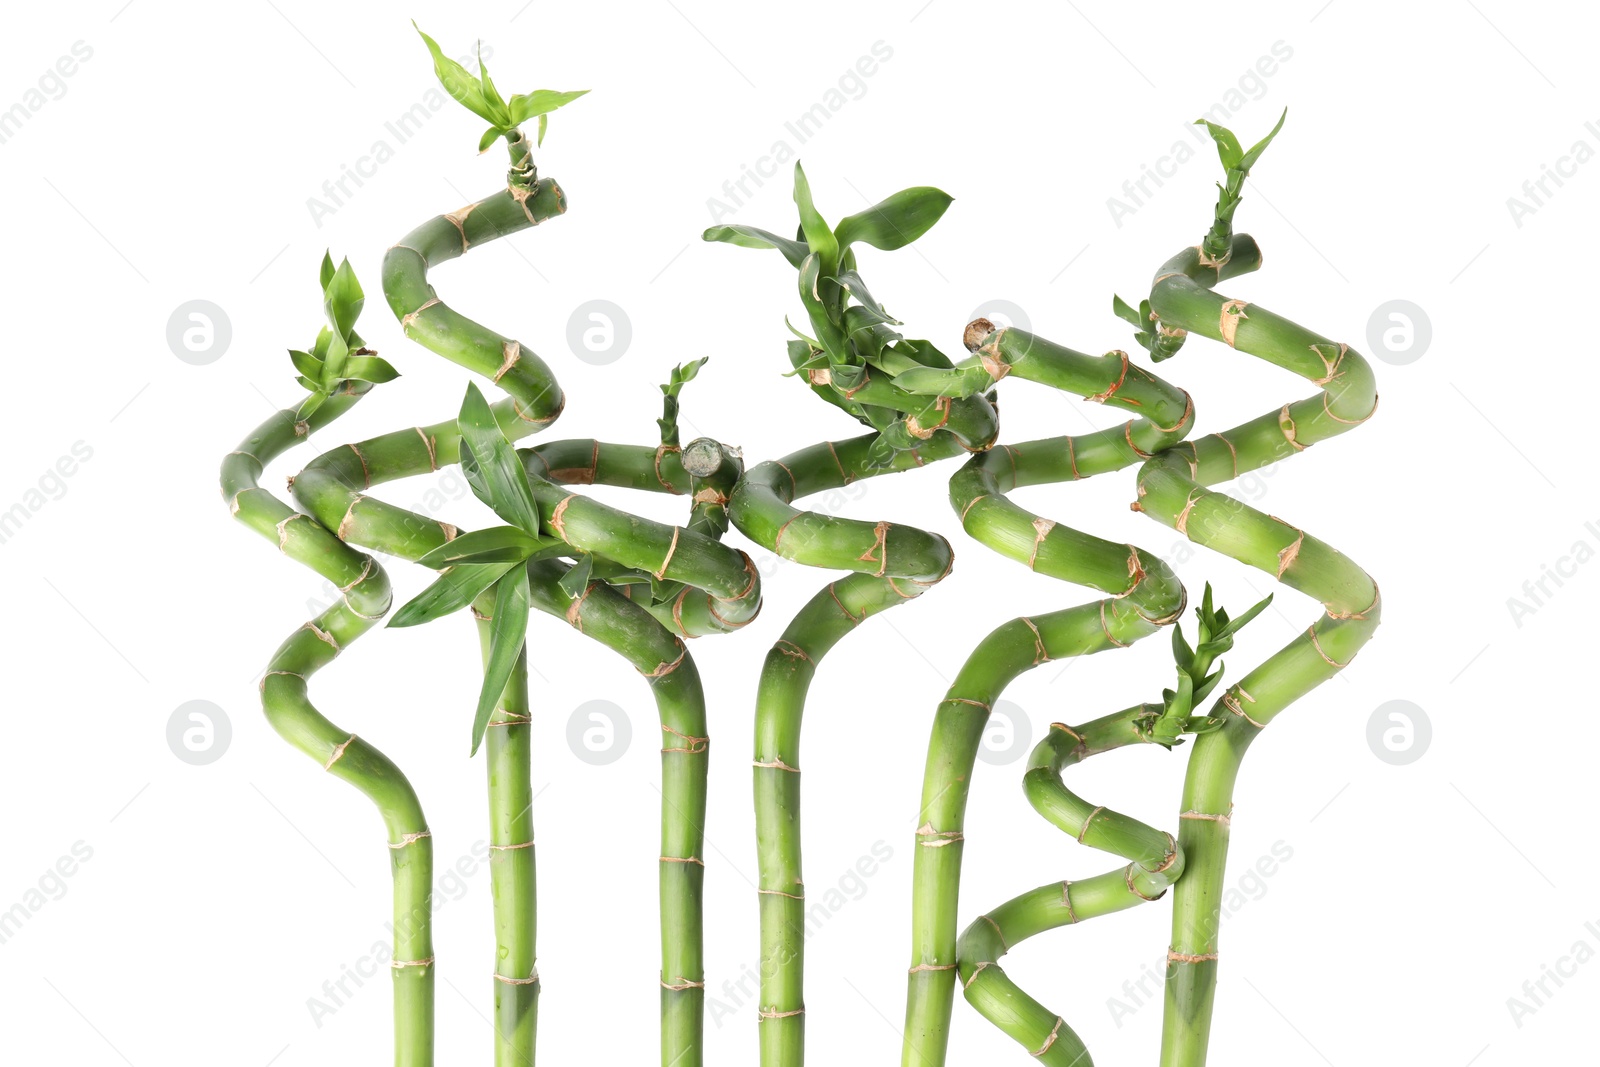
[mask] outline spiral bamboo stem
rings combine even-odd
[[[431,935],[432,839],[416,793],[402,772],[370,742],[331,722],[308,699],[309,679],[387,614],[392,597],[388,576],[376,560],[339,540],[325,525],[294,509],[257,484],[267,464],[350,409],[371,387],[351,381],[302,421],[294,409],[277,412],[222,461],[222,492],[236,519],[275,543],[283,554],[308,566],[339,589],[340,601],[293,633],[270,659],[260,687],[267,720],[284,739],[319,763],[326,771],[352,784],[377,805],[386,827],[393,878],[394,1061],[397,1067],[431,1067],[433,1061],[434,954]]]
[[[1209,337],[1312,381],[1320,391],[1226,431],[1192,441],[1150,459],[1140,470],[1135,508],[1203,545],[1256,568],[1321,602],[1325,611],[1304,632],[1225,691],[1214,713],[1227,719],[1222,729],[1198,737],[1184,785],[1180,840],[1190,866],[1175,892],[1161,1060],[1163,1067],[1202,1067],[1206,1060],[1218,964],[1218,930],[1234,786],[1244,754],[1264,727],[1294,702],[1347,666],[1379,624],[1380,598],[1376,582],[1346,556],[1306,531],[1209,488],[1297,453],[1365,422],[1376,411],[1377,395],[1372,369],[1358,353],[1256,305],[1222,296],[1213,288],[1235,262],[1259,263],[1260,255],[1252,238],[1239,234],[1220,263],[1199,249],[1183,250],[1157,272],[1149,303],[1164,327]]]
[[[917,832],[913,879],[913,935],[902,1061],[908,1067],[943,1063],[958,969],[957,919],[961,866],[966,837],[964,815],[977,754],[991,708],[1017,676],[1045,663],[1127,646],[1177,619],[1186,600],[1183,586],[1163,560],[1135,546],[1110,542],[1037,515],[1013,503],[1006,494],[1025,486],[1075,480],[1132,466],[1183,437],[1192,425],[1193,407],[1187,394],[1132,363],[1123,351],[1090,357],[1021,330],[995,328],[985,319],[968,326],[965,340],[974,355],[946,376],[970,391],[1014,374],[1135,415],[1116,429],[998,447],[969,461],[951,480],[950,501],[968,534],[1034,571],[1110,594],[1104,599],[1044,615],[1015,619],[997,628],[971,653],[937,710],[927,758]]]

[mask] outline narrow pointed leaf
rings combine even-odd
[[[570,599],[575,600],[582,596],[590,581],[593,567],[593,557],[586,554],[580,557],[573,566],[561,578],[558,584]]]
[[[331,251],[326,251],[320,267],[320,287],[325,291],[335,272],[335,266],[331,259]]]
[[[1287,108],[1285,108],[1276,124],[1269,134],[1250,149],[1244,153],[1238,165],[1238,170],[1247,175],[1265,150],[1282,128],[1286,119]]]
[[[487,401],[475,384],[469,384],[458,421],[463,445],[470,448],[488,497],[489,506],[510,524],[537,536],[540,529],[539,515],[526,472],[515,450],[498,425]]]
[[[1259,615],[1273,601],[1273,594],[1269,595],[1237,618],[1229,621],[1222,633],[1229,635],[1237,633],[1240,629]]]
[[[320,379],[322,365],[322,361],[309,353],[297,350],[288,350],[294,367],[301,375],[314,381]]]
[[[489,651],[485,664],[483,685],[480,693],[473,725],[471,754],[475,755],[483,739],[489,719],[505,688],[524,646],[531,596],[526,566],[513,566],[495,585],[496,593],[493,618],[491,622]]]
[[[429,622],[469,606],[476,598],[516,564],[512,563],[455,566],[442,574],[420,594],[400,608],[388,623],[388,627],[408,627]]]
[[[324,307],[329,323],[341,338],[349,338],[364,305],[364,293],[347,258],[340,263],[324,289]]]
[[[590,90],[583,90],[562,92],[542,89],[530,93],[513,95],[509,102],[509,111],[512,124],[519,124],[533,117],[546,115],[587,94]]]
[[[953,199],[941,190],[931,187],[912,187],[896,193],[865,211],[847,217],[841,221],[835,231],[839,245],[846,247],[854,243],[865,243],[884,250],[894,250],[908,245],[926,233],[945,213]]]
[[[1204,125],[1217,145],[1220,159],[1225,169],[1230,171],[1237,168],[1244,155],[1242,146],[1231,130],[1202,118],[1194,124]]]
[[[436,569],[443,569],[465,562],[480,563],[521,561],[543,548],[562,543],[532,536],[512,526],[501,526],[465,533],[423,555],[416,561],[422,565]]]
[[[815,207],[808,181],[798,160],[794,174],[794,200],[799,210],[801,231],[811,252],[819,256],[826,274],[832,275],[838,260],[839,241]]]
[[[435,73],[441,84],[452,97],[475,114],[489,122],[496,122],[496,117],[485,98],[480,80],[474,77],[459,63],[444,56],[436,41],[417,27],[413,20],[413,25],[424,41],[433,59]]]
[[[482,49],[480,40],[477,51],[479,70],[479,84],[486,106],[493,116],[492,121],[501,126],[513,125],[509,108],[494,84],[482,59]]]
[[[379,384],[391,381],[399,377],[399,372],[385,360],[377,356],[351,356],[346,362],[342,377]]]
[[[790,240],[756,227],[740,225],[720,225],[707,228],[702,235],[704,241],[726,243],[748,248],[777,248],[792,266],[798,268],[808,253],[806,245],[798,241]]]

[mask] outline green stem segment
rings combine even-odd
[[[355,786],[378,806],[386,827],[393,878],[393,920],[394,1062],[397,1067],[429,1067],[433,1064],[434,966],[431,926],[432,840],[420,803],[403,773],[373,745],[331,722],[309,701],[308,679],[387,614],[392,599],[388,577],[375,559],[347,545],[312,517],[295,511],[257,484],[267,464],[314,431],[332,422],[369,390],[365,383],[349,383],[301,422],[293,410],[279,411],[222,461],[222,493],[237,519],[276,543],[285,555],[309,566],[339,589],[340,601],[295,632],[270,659],[260,688],[267,720],[282,737],[333,774]]]
[[[1175,891],[1161,1059],[1162,1067],[1203,1067],[1206,1061],[1218,963],[1218,934],[1233,790],[1244,754],[1259,732],[1285,708],[1345,667],[1378,627],[1380,609],[1378,587],[1364,571],[1332,547],[1300,529],[1208,488],[1292,455],[1364,422],[1376,409],[1377,397],[1372,370],[1359,354],[1257,306],[1220,296],[1212,287],[1221,279],[1260,263],[1254,240],[1243,234],[1233,238],[1232,252],[1219,263],[1191,248],[1164,264],[1154,283],[1150,303],[1164,325],[1215,339],[1313,381],[1322,391],[1226,431],[1172,449],[1149,460],[1140,471],[1136,508],[1201,544],[1261,570],[1323,603],[1324,613],[1307,630],[1224,692],[1212,713],[1228,719],[1223,727],[1197,738],[1184,786],[1180,839],[1190,870]]]

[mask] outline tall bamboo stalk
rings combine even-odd
[[[918,823],[913,879],[913,935],[902,1058],[907,1067],[943,1064],[958,966],[957,926],[960,874],[965,838],[964,814],[979,745],[993,705],[1014,678],[1046,662],[1125,647],[1175,620],[1186,599],[1181,583],[1161,559],[1135,546],[1107,541],[1037,515],[1011,502],[1005,494],[1024,486],[1074,480],[1132,466],[1187,434],[1194,412],[1188,394],[1135,365],[1120,351],[1090,357],[1018,329],[997,330],[985,319],[969,324],[964,341],[975,354],[952,370],[914,383],[920,388],[975,391],[1014,375],[1137,415],[1116,429],[1000,447],[970,460],[951,480],[950,500],[968,534],[1032,570],[1111,594],[1106,599],[1043,615],[1012,620],[988,635],[967,659],[938,708],[928,752]]]
[[[549,604],[537,582],[550,575],[548,557],[566,555],[578,561],[560,573],[561,614],[582,630],[590,598],[619,587],[642,601],[628,610],[650,622],[610,628],[610,646],[631,657],[656,655],[668,637],[677,651],[642,668],[655,682],[664,735],[660,897],[663,954],[661,1055],[663,1063],[689,1067],[702,1061],[703,993],[701,883],[708,738],[700,684],[680,637],[738,629],[759,611],[761,589],[750,557],[721,545],[729,492],[742,468],[734,452],[708,440],[679,446],[676,396],[704,360],[679,368],[665,387],[661,445],[649,450],[591,442],[566,442],[511,458],[509,441],[550,425],[566,403],[550,369],[530,348],[460,315],[440,300],[429,280],[429,271],[477,246],[565,212],[565,198],[557,182],[539,177],[517,122],[524,110],[541,116],[580,94],[533,94],[502,103],[485,71],[476,81],[444,59],[430,40],[439,77],[458,99],[493,123],[484,140],[505,139],[512,158],[505,190],[419,226],[389,250],[384,263],[384,295],[407,335],[432,351],[489,378],[510,394],[509,418],[470,390],[456,437],[422,431],[417,438],[430,441],[430,463],[466,458],[469,481],[513,525],[429,549],[422,561],[446,568],[442,588],[455,593],[487,576],[498,590],[492,609],[479,608],[488,668],[519,678],[525,623],[505,613]],[[479,719],[491,740],[491,806],[507,837],[499,851],[528,853],[519,870],[497,884],[497,927],[503,935],[495,975],[503,1063],[531,1062],[538,979],[534,963],[532,837],[520,832],[529,797],[524,716],[507,702],[495,713],[480,700]],[[682,527],[651,522],[566,490],[565,485],[599,482],[695,495],[690,520]],[[529,559],[527,565],[499,563],[507,547]],[[346,505],[349,516],[371,506],[357,494]],[[437,600],[417,614],[418,621],[443,610]]]
[[[434,960],[431,933],[432,840],[417,796],[402,772],[373,745],[331,722],[309,701],[308,679],[387,614],[391,600],[389,578],[374,558],[348,546],[315,519],[294,510],[257,484],[268,463],[348,410],[371,386],[364,382],[346,381],[330,390],[327,399],[302,419],[298,409],[280,410],[222,461],[222,492],[236,519],[275,542],[285,555],[308,566],[339,589],[340,601],[291,635],[269,661],[260,689],[268,721],[284,739],[317,761],[327,771],[355,786],[377,805],[386,827],[393,877],[394,1064],[398,1067],[431,1067],[433,1061]]]
[[[742,534],[787,560],[853,573],[823,589],[795,616],[766,657],[757,693],[753,771],[757,824],[761,938],[760,999],[760,1061],[766,1067],[800,1065],[804,1058],[804,956],[806,901],[801,861],[800,727],[810,683],[822,658],[839,640],[870,616],[914,598],[948,574],[954,558],[941,535],[883,521],[867,522],[797,509],[793,502],[879,473],[901,471],[992,445],[999,426],[990,397],[919,395],[901,387],[901,378],[916,370],[950,368],[950,361],[927,341],[907,341],[865,285],[856,267],[854,243],[892,251],[914,241],[941,217],[951,198],[935,188],[910,188],[830,227],[814,206],[808,181],[797,163],[793,195],[800,214],[800,236],[793,241],[750,226],[713,227],[704,238],[748,247],[777,249],[799,273],[799,295],[814,337],[802,334],[787,347],[791,365],[817,395],[874,431],[847,441],[826,441],[752,468],[735,487],[729,515]]]
[[[1376,410],[1377,396],[1372,369],[1358,353],[1256,305],[1221,296],[1213,288],[1235,260],[1259,264],[1259,252],[1249,236],[1230,234],[1232,205],[1225,187],[1217,224],[1205,245],[1179,253],[1158,271],[1149,304],[1165,329],[1201,334],[1304,377],[1320,387],[1319,393],[1152,459],[1140,469],[1137,508],[1199,543],[1255,567],[1321,602],[1325,611],[1308,629],[1222,694],[1216,714],[1226,715],[1226,726],[1197,740],[1184,785],[1180,843],[1189,859],[1189,871],[1174,893],[1173,935],[1169,953],[1161,1064],[1165,1067],[1202,1067],[1206,1060],[1217,973],[1221,900],[1234,786],[1244,754],[1263,728],[1292,703],[1345,667],[1376,630],[1381,612],[1377,585],[1361,568],[1331,546],[1293,525],[1208,488],[1297,453],[1366,421]],[[1229,187],[1237,187],[1231,165]]]

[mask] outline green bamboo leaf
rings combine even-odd
[[[947,210],[953,198],[941,190],[931,187],[913,187],[898,192],[870,208],[841,220],[835,231],[839,245],[845,247],[855,243],[865,243],[884,250],[895,250],[911,243],[931,229]]]
[[[1113,312],[1116,316],[1133,325],[1143,332],[1150,332],[1152,325],[1146,318],[1141,317],[1139,311],[1127,304],[1120,296],[1113,294]]]
[[[467,442],[463,439],[460,443],[460,465],[464,475],[475,497],[487,506],[493,507],[489,494],[489,489],[476,458]]]
[[[319,361],[325,359],[333,335],[331,330],[324,325],[320,330],[310,351]]]
[[[296,415],[297,421],[303,421],[310,417],[328,398],[327,394],[318,390],[313,392],[302,401],[297,410]]]
[[[1230,636],[1236,633],[1261,613],[1273,601],[1273,593],[1269,595],[1237,618],[1229,620],[1221,629],[1219,636],[1224,635]]]
[[[320,381],[322,390],[331,394],[337,387],[339,382],[344,378],[349,351],[348,347],[342,338],[335,334],[328,339],[322,364]]]
[[[593,556],[585,554],[579,557],[575,563],[561,578],[558,584],[570,599],[575,600],[582,596],[590,582],[593,566]]]
[[[912,340],[908,339],[900,341],[896,346],[897,351],[903,351],[922,366],[949,370],[954,365],[951,359],[929,341],[920,339]]]
[[[478,146],[478,151],[480,154],[486,151],[494,142],[498,138],[504,135],[507,131],[498,126],[490,126],[481,137]]]
[[[310,391],[315,392],[320,392],[320,383],[301,375],[297,375],[295,380],[300,385]]]
[[[429,622],[466,607],[517,563],[506,562],[480,565],[466,564],[455,566],[444,572],[420,594],[400,608],[388,623],[388,627],[408,627]]]
[[[344,378],[369,382],[379,384],[391,381],[400,376],[398,371],[384,359],[375,355],[361,356],[352,356],[347,359],[343,375]]]
[[[1194,666],[1195,653],[1183,635],[1180,627],[1175,625],[1172,632],[1172,642],[1174,657],[1181,676],[1180,683],[1188,678],[1184,672],[1188,671]]]
[[[326,251],[320,267],[320,287],[325,291],[335,272],[335,267],[331,259],[331,251]]]
[[[1196,120],[1195,124],[1205,126],[1218,147],[1219,156],[1225,169],[1230,171],[1237,168],[1244,154],[1242,146],[1231,130],[1203,118]]]
[[[492,121],[501,126],[508,127],[514,125],[509,108],[494,84],[483,62],[481,40],[477,46],[477,55],[480,74],[480,86],[486,105],[493,115]]]
[[[838,261],[840,242],[815,207],[808,181],[798,160],[794,174],[794,200],[799,210],[801,231],[811,252],[819,257],[825,273],[831,276]]]
[[[1192,699],[1193,703],[1199,704],[1211,693],[1223,675],[1222,666],[1219,662],[1217,670],[1202,680],[1195,689]]]
[[[852,270],[843,270],[834,280],[841,290],[856,300],[858,304],[874,313],[880,322],[898,326],[903,323],[888,314],[874,298],[859,273]]]
[[[536,142],[536,146],[542,146],[542,142],[547,132],[548,124],[548,114],[540,114],[538,118]]]
[[[320,380],[322,368],[322,361],[309,353],[297,350],[288,350],[291,360],[296,370],[303,376],[314,381]]]
[[[1243,174],[1248,175],[1251,169],[1271,142],[1283,127],[1288,112],[1285,107],[1277,123],[1267,136],[1260,141],[1244,154],[1240,160],[1238,168]]]
[[[482,741],[491,715],[501,696],[524,647],[531,598],[527,569],[523,566],[514,566],[495,583],[496,594],[483,682],[474,719],[471,752],[474,756]]]
[[[748,248],[777,248],[792,266],[799,268],[809,250],[802,242],[786,239],[756,227],[740,225],[722,225],[708,228],[703,232],[702,239],[708,242],[720,242]]]
[[[425,554],[416,561],[420,564],[435,569],[442,569],[465,563],[477,563],[514,562],[524,560],[540,550],[560,543],[530,535],[512,526],[501,526],[465,533]]]
[[[459,63],[444,56],[436,41],[421,30],[413,19],[413,25],[424,41],[433,59],[435,73],[441,84],[452,97],[479,117],[491,123],[497,122],[497,118],[485,97],[480,79],[475,78]]]
[[[340,338],[349,338],[364,305],[364,293],[347,257],[341,262],[324,289],[324,307],[328,320],[334,331]]]
[[[587,94],[591,90],[583,90],[562,92],[542,89],[530,93],[513,95],[509,102],[509,113],[512,125],[517,125],[535,116],[545,116]]]
[[[463,445],[470,449],[481,476],[490,507],[510,524],[537,536],[540,529],[540,520],[526,472],[515,450],[500,428],[487,401],[474,383],[469,385],[458,420]]]

